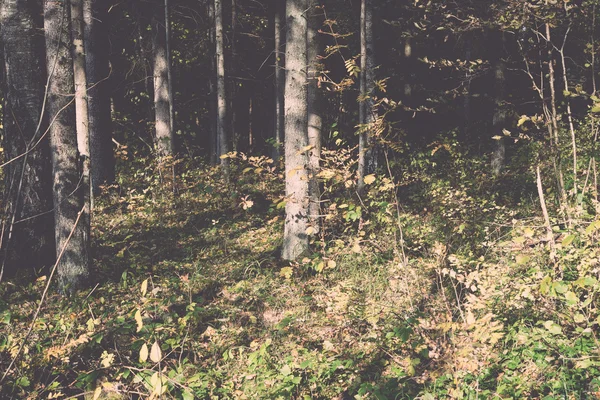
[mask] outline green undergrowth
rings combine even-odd
[[[18,353],[17,362],[2,384],[2,398],[47,398],[126,399],[130,398],[227,399],[286,399],[591,398],[599,391],[598,328],[598,222],[581,205],[577,222],[568,227],[555,223],[551,246],[540,217],[531,171],[509,170],[495,179],[480,172],[486,168],[484,159],[467,159],[456,149],[442,147],[415,157],[410,164],[390,163],[389,173],[369,177],[368,194],[359,200],[356,195],[351,152],[326,153],[321,175],[324,224],[311,235],[313,253],[292,264],[279,260],[285,208],[281,169],[266,158],[231,155],[232,173],[226,184],[217,170],[191,159],[161,166],[142,162],[121,164],[122,180],[96,199],[93,223],[94,285],[87,291],[65,299],[52,287],[21,353],[20,349],[47,280],[43,275],[34,282],[3,283],[0,307],[0,362],[4,369]],[[175,181],[157,171],[185,171]]]

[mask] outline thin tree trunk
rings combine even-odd
[[[308,143],[307,126],[308,122],[307,107],[307,19],[305,13],[308,9],[306,0],[287,0],[287,25],[285,103],[285,156],[286,206],[286,215],[282,258],[286,260],[295,260],[308,249],[309,242],[307,234],[309,206],[308,159],[306,150]]]
[[[496,141],[496,146],[493,153],[491,163],[493,175],[499,175],[505,164],[506,152],[504,129],[506,128],[507,112],[504,104],[506,88],[506,64],[499,54],[503,40],[503,32],[493,32],[492,35],[499,35],[498,45],[493,50],[498,56],[494,63],[495,97],[495,107],[492,124],[494,135],[499,137]]]
[[[319,67],[318,57],[320,48],[319,43],[318,30],[321,24],[321,15],[320,8],[316,7],[316,3],[313,2],[308,12],[307,47],[308,69],[307,103],[308,123],[308,143],[311,148],[309,151],[309,184],[310,202],[309,207],[309,220],[312,227],[317,231],[319,230],[320,200],[320,193],[317,175],[320,169],[322,120],[319,103],[318,81]]]
[[[155,145],[159,157],[169,156],[173,154],[173,135],[171,119],[171,101],[168,76],[168,67],[169,61],[166,46],[166,34],[164,12],[164,8],[157,5],[155,11],[152,22],[153,33],[154,91],[155,119]]]
[[[87,88],[86,64],[84,44],[84,23],[83,0],[71,0],[72,48],[75,94],[76,121],[77,145],[81,164],[82,176],[81,181],[83,196],[83,213],[80,219],[84,227],[88,229],[86,233],[89,238],[89,229],[91,217],[91,206],[92,198],[90,177],[91,179],[91,169],[89,145],[89,122]]]
[[[3,145],[7,161],[22,155],[27,154],[6,166],[3,172],[5,177],[5,191],[4,202],[6,213],[1,245],[4,251],[0,276],[1,282],[4,269],[12,274],[20,267],[32,267],[38,269],[51,262],[54,250],[53,217],[48,211],[52,209],[52,194],[49,143],[47,137],[35,147],[46,127],[46,121],[42,119],[43,112],[45,77],[44,58],[44,40],[37,32],[42,28],[41,14],[42,10],[41,3],[22,0],[0,0],[0,43],[4,46],[0,50],[4,55],[4,79],[0,79],[3,84]]]
[[[216,77],[217,73],[216,60],[216,45],[215,12],[214,1],[210,0],[207,3],[207,10],[211,24],[209,31],[209,39],[213,55],[210,62],[211,74],[208,81],[209,93],[208,100],[209,122],[209,141],[210,143],[209,158],[211,164],[216,165],[219,161],[219,148],[217,125],[218,112],[217,111],[217,90]]]
[[[237,109],[236,107],[238,102],[237,93],[237,85],[234,77],[237,76],[236,44],[237,12],[237,0],[231,0],[231,35],[230,44],[231,52],[229,66],[229,74],[230,78],[229,83],[229,96],[230,124],[234,151],[242,151],[246,150],[242,144],[242,139],[238,130],[237,121]]]
[[[573,193],[574,197],[577,197],[578,187],[577,158],[577,147],[576,138],[571,107],[571,101],[569,96],[567,96],[566,101],[566,106],[567,114],[569,125],[569,129],[571,137],[572,152],[573,164]],[[564,89],[566,93],[569,93],[569,86],[566,67],[566,63],[564,51],[564,46],[566,42],[570,27],[565,34],[563,45],[559,52],[561,61]]]
[[[229,170],[229,159],[225,155],[229,152],[228,147],[228,140],[229,136],[228,131],[227,116],[228,112],[227,107],[227,92],[225,76],[224,38],[223,25],[223,13],[222,0],[214,0],[215,12],[215,17],[214,21],[215,25],[216,57],[217,87],[217,123],[218,153],[223,172],[227,177]]]
[[[361,88],[365,91],[360,94],[365,97],[363,104],[362,116],[363,120],[361,123],[366,127],[359,137],[358,186],[357,188],[360,195],[364,192],[365,185],[364,180],[365,176],[374,172],[377,166],[377,158],[374,149],[373,124],[376,119],[373,98],[375,86],[374,40],[373,31],[373,7],[372,0],[362,0],[361,5],[361,73],[362,77]]]
[[[44,27],[46,43],[47,72],[49,77],[47,108],[50,121],[50,146],[51,150],[54,182],[53,186],[55,223],[55,237],[57,250],[67,246],[58,266],[59,283],[63,292],[71,293],[85,285],[89,278],[89,233],[88,221],[81,221],[76,225],[78,215],[83,206],[83,200],[85,189],[82,183],[83,178],[77,139],[74,94],[73,62],[71,53],[70,22],[68,2],[57,2],[45,1],[44,6]],[[67,237],[74,228],[73,234],[67,244]]]
[[[275,74],[275,119],[273,159],[277,161],[280,157],[281,150],[284,142],[284,109],[285,65],[285,47],[283,20],[285,13],[285,1],[276,1],[274,23],[274,28]]]
[[[171,53],[171,31],[169,9],[169,0],[164,0],[165,28],[165,45],[167,64],[166,63],[167,71],[168,90],[169,98],[169,113],[170,129],[174,138],[174,126],[175,122],[174,117],[174,108],[173,81],[172,76]],[[174,144],[174,140],[172,140],[172,147]]]
[[[93,193],[99,193],[100,185],[113,182],[115,175],[115,162],[112,144],[112,127],[109,88],[109,47],[107,23],[107,7],[104,0],[85,0],[83,4],[84,12],[84,30],[86,73],[88,90],[87,95],[88,101],[90,156],[91,160],[91,181]]]

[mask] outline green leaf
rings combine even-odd
[[[552,334],[557,335],[562,333],[562,329],[560,325],[557,324],[553,321],[549,320],[544,323],[544,327]]]
[[[291,374],[291,369],[289,365],[286,365],[281,368],[280,372],[283,376],[287,376]]]
[[[569,287],[568,286],[567,284],[562,281],[557,281],[552,284],[552,287],[556,293],[561,294],[563,294],[567,292]]]
[[[520,254],[516,256],[516,261],[518,265],[522,265],[528,263],[530,259],[530,257],[526,255],[522,255]]]
[[[564,238],[561,243],[563,247],[567,247],[568,246],[573,242],[576,237],[574,234],[571,234]]]
[[[573,292],[571,291],[569,291],[565,293],[564,296],[567,302],[567,305],[572,306],[576,305],[578,303],[579,299],[577,295]]]

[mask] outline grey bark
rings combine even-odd
[[[216,60],[216,64],[217,82],[216,86],[217,92],[217,125],[218,155],[220,157],[228,153],[228,140],[229,136],[227,120],[227,92],[225,76],[225,67],[223,21],[223,13],[222,0],[214,0],[215,14],[214,22],[215,26]],[[223,172],[227,175],[229,167],[229,162],[228,158],[224,157],[220,159]]]
[[[274,26],[275,72],[275,117],[274,140],[273,160],[279,160],[284,140],[284,109],[285,65],[285,32],[283,22],[285,11],[285,2],[281,1],[276,1],[275,9]]]
[[[83,0],[70,0],[71,5],[72,45],[72,50],[75,92],[76,123],[77,143],[82,169],[82,176],[81,181],[83,196],[84,210],[80,219],[88,230],[87,234],[89,238],[89,230],[91,214],[91,181],[89,139],[89,117],[88,110],[86,64],[84,42],[84,23]]]
[[[83,210],[84,187],[81,185],[82,167],[78,150],[75,116],[73,62],[71,52],[70,24],[68,2],[45,1],[44,6],[44,25],[46,44],[47,73],[49,77],[47,107],[50,124],[50,143],[54,181],[53,188],[56,245],[58,252],[65,249],[57,270],[61,289],[66,293],[70,293],[84,286],[89,278],[89,242],[87,221],[76,222],[79,212]],[[66,241],[72,230],[74,234]]]
[[[216,65],[215,14],[214,2],[211,0],[207,2],[207,9],[211,25],[209,31],[209,41],[211,45],[213,56],[210,63],[212,73],[208,82],[209,90],[208,102],[209,118],[209,140],[210,144],[209,157],[211,164],[216,165],[219,161],[219,148],[217,126],[217,102]]]
[[[319,102],[320,98],[318,89],[319,63],[318,57],[320,49],[318,31],[321,25],[322,10],[316,6],[316,2],[313,2],[308,12],[307,45],[308,81],[307,91],[308,137],[308,145],[312,147],[309,151],[309,192],[310,196],[309,211],[309,217],[310,225],[318,232],[320,223],[320,191],[317,176],[320,170],[321,147],[322,117],[320,112],[321,108]]]
[[[307,126],[308,122],[307,107],[307,19],[305,13],[308,8],[308,0],[287,0],[287,25],[285,99],[285,156],[286,206],[286,215],[282,258],[286,260],[295,260],[308,249],[309,242],[307,234],[309,205],[308,164],[307,148],[308,142]]]
[[[169,156],[173,154],[173,134],[171,120],[171,101],[168,76],[168,66],[169,60],[166,47],[166,32],[164,11],[164,7],[156,5],[152,21],[153,51],[154,98],[155,114],[155,145],[157,153],[160,157]]]
[[[171,52],[171,31],[169,9],[169,0],[164,0],[164,12],[165,20],[164,18],[165,30],[165,45],[167,64],[166,62],[167,72],[168,89],[169,103],[169,114],[170,128],[173,137],[175,130],[174,108],[173,81],[172,75]],[[172,147],[173,145],[173,139],[172,141]]]
[[[89,124],[89,133],[91,168],[91,185],[94,193],[99,193],[100,185],[113,182],[115,175],[115,162],[112,144],[112,126],[109,87],[109,46],[107,22],[107,2],[102,0],[85,0],[83,4],[84,14],[84,32],[86,71],[88,89],[87,93]]]
[[[495,136],[499,136],[501,138],[496,140],[496,145],[492,157],[491,165],[493,175],[499,175],[505,164],[505,157],[506,148],[503,130],[506,128],[507,118],[507,111],[504,104],[506,88],[506,62],[500,57],[495,60],[494,70],[495,90],[495,109],[492,122],[493,132]],[[497,47],[495,51],[500,51]]]
[[[0,1],[0,42],[4,56],[3,103],[3,145],[7,161],[26,154],[4,168],[5,184],[4,206],[7,212],[2,239],[2,244],[5,270],[12,274],[20,267],[30,267],[39,268],[51,262],[54,254],[54,241],[52,209],[52,191],[49,146],[48,138],[41,137],[46,128],[46,121],[42,120],[45,82],[44,51],[44,39],[39,33],[42,23],[41,17],[42,8],[41,1],[11,0]]]
[[[373,124],[376,119],[376,112],[373,99],[375,87],[375,73],[373,19],[373,4],[372,0],[362,0],[361,5],[361,86],[361,95],[365,97],[362,105],[363,109],[359,114],[363,119],[359,122],[366,127],[359,137],[358,185],[357,183],[358,194],[362,194],[365,188],[364,177],[375,172],[377,165],[377,156],[375,150],[375,142],[373,136]]]

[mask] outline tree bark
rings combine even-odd
[[[219,157],[219,148],[217,126],[218,113],[217,110],[217,100],[216,96],[217,90],[216,77],[217,73],[216,60],[216,46],[215,13],[215,3],[211,0],[207,2],[207,12],[211,25],[209,31],[209,39],[213,55],[211,58],[210,65],[211,74],[208,83],[209,94],[208,98],[209,126],[209,141],[210,143],[209,158],[211,164],[215,165],[220,162]]]
[[[107,25],[107,2],[103,0],[85,0],[83,4],[84,20],[84,39],[87,83],[88,89],[87,94],[88,104],[90,153],[91,165],[91,181],[93,193],[99,193],[100,185],[113,182],[115,177],[115,162],[112,141],[112,126],[109,89],[109,41]]]
[[[320,43],[318,34],[318,30],[321,25],[321,10],[314,1],[308,12],[307,47],[308,71],[307,102],[308,124],[308,145],[312,147],[309,151],[309,191],[310,195],[309,212],[309,217],[310,225],[317,231],[319,230],[320,220],[319,215],[321,214],[320,205],[320,192],[317,177],[320,170],[321,146],[322,117],[320,111],[318,84],[319,66],[319,62],[318,57],[320,49]]]
[[[506,127],[507,117],[507,111],[505,106],[506,78],[506,63],[499,55],[494,61],[495,104],[495,108],[492,122],[493,132],[495,136],[501,137],[496,140],[496,145],[492,157],[491,165],[493,175],[499,175],[505,164],[505,160],[506,146],[503,132]],[[491,34],[500,36],[497,46],[495,46],[493,51],[498,54],[503,45],[503,32],[495,32]]]
[[[222,169],[225,175],[228,175],[229,165],[229,161],[227,157],[221,157],[229,152],[228,147],[228,142],[229,134],[227,120],[227,116],[228,112],[227,107],[227,92],[225,76],[224,38],[223,27],[223,13],[222,0],[214,0],[215,14],[214,22],[215,26],[216,58],[217,85],[217,126],[218,152],[220,159]]]
[[[285,32],[282,21],[286,13],[285,8],[285,2],[281,1],[276,1],[274,23],[274,39],[275,61],[275,118],[273,159],[277,161],[280,157],[280,155],[284,141],[284,98],[285,76],[285,37],[284,39]]]
[[[169,60],[166,47],[166,32],[164,10],[165,8],[156,4],[152,21],[153,37],[154,100],[155,110],[155,146],[159,157],[169,156],[173,154],[173,133],[171,119],[171,101],[168,74],[168,69]]]
[[[308,249],[309,242],[307,233],[309,205],[308,164],[307,148],[308,144],[307,123],[308,125],[307,104],[307,20],[305,13],[308,5],[308,0],[287,0],[287,24],[285,102],[285,156],[286,206],[286,215],[282,256],[286,260],[295,260]]]
[[[372,0],[362,0],[361,7],[361,95],[365,97],[362,105],[363,109],[359,114],[364,118],[359,122],[366,127],[359,137],[358,185],[357,183],[358,194],[362,194],[365,188],[364,177],[376,171],[377,163],[377,158],[374,150],[373,127],[376,117],[373,98],[375,87],[374,37],[373,30],[373,5]]]
[[[4,269],[11,274],[15,273],[19,267],[33,267],[38,269],[52,261],[54,250],[54,243],[52,210],[52,193],[49,146],[48,138],[41,138],[47,124],[42,118],[43,110],[45,78],[43,37],[38,33],[43,23],[40,17],[42,12],[41,2],[21,0],[0,0],[0,40],[4,56],[3,103],[3,143],[6,161],[22,156],[6,166],[4,170],[5,180],[4,204],[7,212],[1,244],[4,251],[2,263],[4,267],[0,273],[1,281]]]
[[[76,124],[77,142],[82,170],[82,176],[81,181],[83,196],[83,212],[80,219],[85,227],[88,229],[87,235],[89,236],[89,229],[91,217],[91,169],[89,145],[89,121],[87,91],[87,85],[86,64],[84,42],[84,23],[83,0],[70,0],[71,5],[72,45],[72,50],[75,91]]]
[[[44,26],[46,45],[47,73],[49,77],[47,105],[50,127],[50,146],[51,150],[54,182],[53,186],[55,218],[55,236],[57,251],[65,250],[57,269],[61,290],[66,293],[71,293],[85,285],[89,278],[89,242],[87,221],[81,221],[76,225],[78,214],[84,209],[83,198],[85,189],[82,184],[82,166],[78,149],[76,126],[75,105],[73,95],[74,91],[73,60],[70,52],[71,44],[70,31],[69,2],[44,1]],[[74,234],[66,241],[72,230]]]

